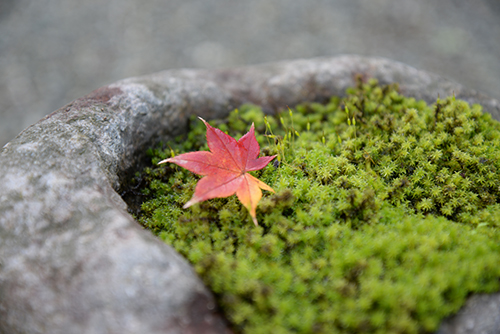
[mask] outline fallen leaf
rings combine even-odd
[[[247,172],[263,169],[277,155],[257,158],[261,150],[255,136],[254,123],[246,134],[237,141],[220,130],[213,127],[200,117],[207,127],[207,141],[210,151],[202,151],[186,153],[160,161],[159,164],[169,162],[174,163],[194,173],[205,176],[197,183],[193,197],[184,205],[185,209],[196,203],[214,198],[230,196],[236,194],[241,203],[247,208],[256,226],[258,225],[256,217],[256,207],[262,196],[262,189],[274,192],[274,190],[266,184]]]

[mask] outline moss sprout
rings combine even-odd
[[[215,120],[210,123],[237,138],[247,131],[254,121],[258,140],[264,155],[278,154],[280,159],[253,174],[276,190],[276,194],[265,194],[257,210],[260,227],[253,226],[247,212],[234,196],[206,201],[186,210],[181,207],[192,196],[198,177],[176,165],[155,167],[157,162],[175,153],[207,149],[204,124],[192,119],[190,132],[165,146],[149,151],[154,167],[147,168],[136,176],[145,185],[142,190],[145,199],[137,220],[188,259],[214,294],[236,333],[426,333],[436,331],[442,319],[459,310],[470,293],[491,292],[499,290],[500,267],[497,262],[500,252],[500,188],[497,181],[500,177],[500,125],[476,105],[471,106],[453,97],[438,100],[432,105],[399,95],[397,85],[381,86],[373,79],[348,90],[345,98],[333,97],[327,104],[305,103],[272,116],[263,114],[259,107],[246,105],[232,112],[226,120]]]

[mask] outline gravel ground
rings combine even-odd
[[[145,74],[167,69],[187,67],[206,68],[235,66],[289,59],[339,55],[348,53],[391,58],[454,80],[500,100],[500,2],[496,0],[250,0],[242,1],[212,0],[0,0],[0,145],[4,144],[23,129],[57,108],[99,87],[123,78]]]

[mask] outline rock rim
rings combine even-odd
[[[345,89],[355,84],[356,77],[375,78],[382,84],[398,82],[402,94],[429,102],[452,94],[471,103],[480,103],[495,119],[500,120],[500,102],[446,79],[387,59],[346,55],[337,57],[287,61],[247,67],[211,70],[174,70],[123,80],[101,88],[59,109],[28,128],[2,148],[0,161],[0,333],[152,333],[231,333],[227,323],[218,311],[213,297],[187,262],[170,247],[139,226],[127,210],[127,205],[119,194],[124,190],[125,180],[146,161],[145,150],[161,140],[166,140],[186,130],[187,121],[192,114],[208,119],[222,117],[242,103],[255,103],[270,112],[306,101],[324,101],[333,95],[344,95]],[[500,333],[500,294],[472,296],[459,314],[444,321],[439,333]]]

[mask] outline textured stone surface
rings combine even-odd
[[[0,148],[25,128],[59,107],[99,87],[122,78],[157,72],[165,69],[230,67],[281,60],[345,54],[359,54],[391,58],[454,80],[500,100],[500,2],[496,0],[261,0],[244,1],[224,0],[106,0],[0,0]]]
[[[445,321],[441,327],[437,334],[496,334],[500,333],[500,292],[492,295],[476,295],[471,297],[457,315]]]
[[[342,57],[294,61],[223,70],[175,70],[124,80],[100,89],[63,107],[27,129],[4,147],[0,156],[0,310],[0,333],[228,333],[223,318],[217,313],[213,298],[186,262],[169,247],[138,226],[126,210],[126,205],[117,193],[126,175],[144,162],[144,148],[184,130],[189,116],[194,114],[209,118],[224,116],[233,108],[244,102],[254,102],[271,111],[306,100],[322,101],[333,94],[343,94],[345,88],[353,85],[356,75],[378,78],[381,83],[399,82],[403,94],[431,101],[438,95],[444,96],[452,94],[472,102],[481,102],[495,118],[500,119],[500,104],[454,83],[401,64],[382,59],[346,56]],[[450,324],[442,333],[458,333]]]

